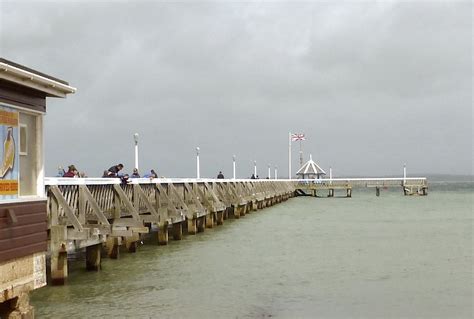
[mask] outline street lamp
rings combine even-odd
[[[269,162],[268,167],[268,179],[272,178],[271,177],[271,165]]]
[[[138,171],[139,166],[138,168],[138,141],[139,135],[138,133],[134,133],[133,138],[134,138],[135,146],[135,167]]]
[[[196,147],[196,154],[197,158],[196,156],[197,172],[197,177],[199,180],[200,176],[200,165],[199,156],[200,148],[198,147]]]
[[[254,162],[254,177],[257,178],[257,163],[255,159]]]
[[[278,177],[277,178],[278,174],[278,167],[279,166],[275,165],[274,174],[274,178],[277,179]]]
[[[233,179],[236,179],[236,155],[233,155]]]

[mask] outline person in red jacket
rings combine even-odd
[[[78,172],[74,165],[70,165],[69,167],[68,165],[68,170],[62,177],[72,178],[77,177],[78,177]]]

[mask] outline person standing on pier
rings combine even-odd
[[[118,177],[119,172],[124,168],[123,164],[120,164],[113,166],[109,168],[107,172],[107,176],[105,177]]]
[[[130,177],[131,178],[140,178],[140,175],[137,168],[135,168],[134,167],[133,172]]]
[[[221,170],[217,176],[217,179],[224,179],[225,178]]]
[[[69,167],[68,165],[68,170],[62,177],[72,178],[77,177],[78,177],[78,172],[74,165],[70,165]]]

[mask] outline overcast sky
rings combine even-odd
[[[288,176],[288,132],[305,133],[307,138],[303,145],[305,161],[310,155],[327,171],[331,165],[335,176],[402,174],[403,163],[407,163],[409,174],[443,173],[472,174],[473,140],[472,87],[472,1],[412,1],[240,2],[222,2],[82,1],[0,1],[0,56],[68,81],[78,92],[65,99],[49,99],[45,124],[46,160],[46,175],[55,175],[57,166],[73,164],[90,176],[98,176],[111,165],[122,162],[127,172],[131,171],[134,161],[133,133],[140,133],[140,171],[156,168],[159,175],[170,177],[195,177],[195,146],[201,147],[201,176],[214,177],[221,169],[228,178],[232,175],[232,155],[236,153],[238,177],[249,177],[256,159],[260,177],[266,176],[268,162],[279,166],[279,176]],[[298,144],[293,145],[293,173],[298,165]]]

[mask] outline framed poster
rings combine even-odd
[[[0,105],[0,200],[13,199],[18,198],[19,172],[19,151],[17,143],[18,142],[19,112],[11,108]]]

